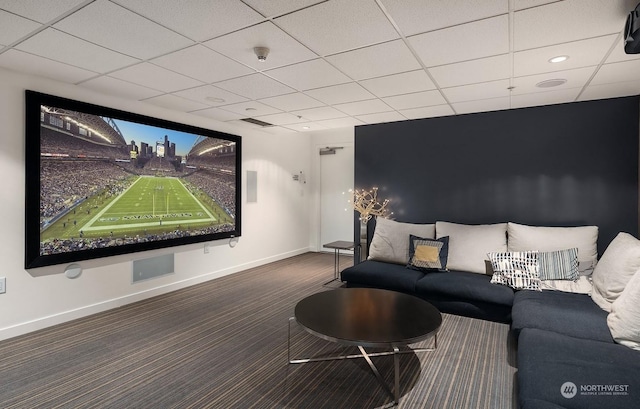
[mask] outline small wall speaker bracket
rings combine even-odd
[[[80,265],[78,264],[70,264],[65,270],[65,276],[70,279],[74,279],[79,277],[82,273],[82,269]]]

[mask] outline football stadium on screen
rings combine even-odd
[[[93,248],[98,248],[235,230],[236,158],[235,142],[198,135],[42,105],[41,109],[40,254],[46,255]]]

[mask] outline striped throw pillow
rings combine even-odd
[[[540,267],[540,280],[568,280],[575,281],[579,279],[578,258],[578,248],[572,248],[563,250],[547,252],[542,252],[538,253],[538,260]]]

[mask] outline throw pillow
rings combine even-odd
[[[636,272],[627,284],[624,290],[615,301],[611,304],[611,311],[607,318],[607,323],[615,341],[632,349],[640,350],[640,304],[638,301],[640,298],[640,273]]]
[[[409,236],[413,235],[426,238],[435,238],[435,224],[418,224],[404,223],[382,218],[377,218],[374,233],[369,250],[369,254],[368,259],[373,260],[405,265],[409,262]]]
[[[523,252],[492,252],[488,253],[494,272],[491,279],[491,283],[506,285],[515,289],[532,290],[540,291],[539,267],[537,253],[533,251],[525,251]]]
[[[553,251],[571,248],[578,248],[578,259],[580,268],[587,268],[593,265],[597,259],[597,248],[598,226],[560,227],[530,226],[509,222],[507,230],[508,232],[508,251],[525,251],[534,249],[543,252]]]
[[[549,252],[539,252],[538,257],[540,277],[541,280],[568,280],[575,281],[579,278],[578,263],[578,249],[576,248]]]
[[[591,296],[594,302],[607,312],[611,312],[611,305],[620,295],[631,278],[640,268],[640,241],[628,233],[620,232],[607,247],[601,258],[595,267],[592,275],[593,289]]]
[[[453,270],[472,272],[482,274],[486,274],[485,261],[489,252],[506,252],[507,248],[506,233],[508,224],[504,223],[485,225],[467,225],[438,221],[436,224],[436,238],[449,236],[448,269]]]
[[[589,277],[585,275],[580,275],[576,281],[562,280],[545,280],[540,282],[540,286],[541,290],[566,292],[575,293],[586,294],[590,295],[592,291],[592,285]]]
[[[447,271],[448,246],[449,237],[443,237],[436,240],[423,238],[412,235],[410,237],[409,252],[410,258],[407,267],[422,271]]]

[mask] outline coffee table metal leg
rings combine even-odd
[[[377,368],[373,363],[368,355],[362,346],[358,346],[358,347],[364,358],[367,362],[380,384],[391,397],[395,401],[396,405],[398,403],[397,390],[395,396],[394,394],[386,383],[384,379],[379,372]],[[394,353],[394,359],[397,359],[397,354]],[[398,380],[396,378],[396,384],[398,384]],[[394,348],[394,351],[398,349]]]
[[[395,401],[397,403],[399,403],[400,394],[399,377],[399,350],[398,346],[393,348],[394,354],[393,353],[394,361],[394,367],[395,387],[394,385]]]

